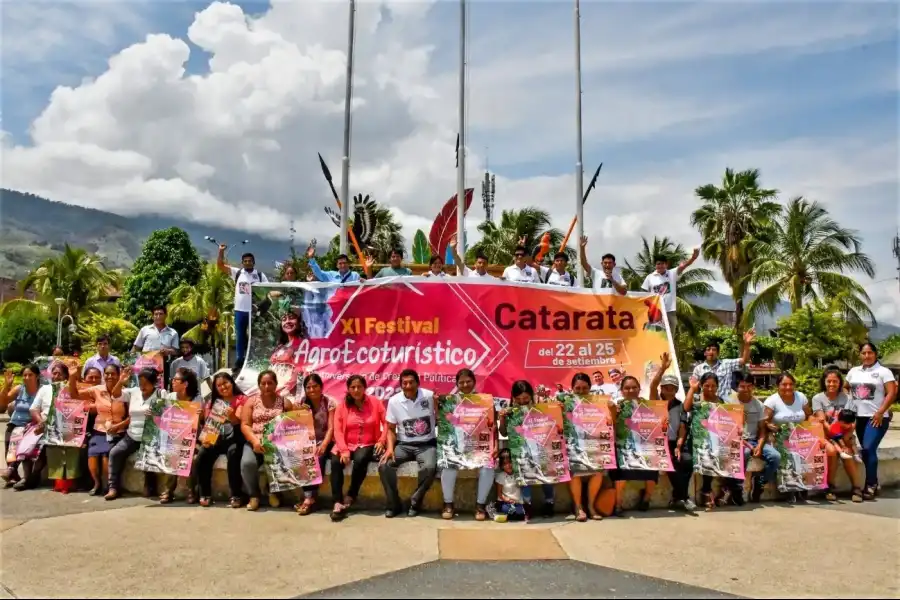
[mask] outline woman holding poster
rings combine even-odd
[[[690,386],[683,405],[683,410],[689,414],[694,408],[694,398],[699,394],[702,403],[720,404],[722,400],[718,394],[719,380],[717,374],[711,371],[703,374],[699,379],[692,376],[690,382]],[[717,499],[713,493],[713,483],[715,476],[708,474],[702,474],[702,481],[701,492],[703,505],[707,511],[713,510],[717,504],[722,505],[730,501],[731,496],[728,486],[723,485],[723,495]],[[688,434],[684,431],[679,437],[679,443],[683,444]],[[700,458],[692,447],[694,465]],[[688,430],[694,426],[692,418]]]
[[[487,499],[494,481],[494,463],[497,446],[494,409],[492,399],[489,410],[480,414],[472,436],[467,436],[462,444],[448,444],[446,438],[442,433],[447,429],[451,430],[449,436],[466,435],[452,424],[459,408],[459,395],[464,395],[475,394],[476,379],[472,370],[465,368],[457,372],[455,379],[458,395],[454,396],[441,397],[439,409],[446,408],[457,409],[438,414],[439,465],[442,469],[440,478],[444,502],[442,518],[448,521],[454,517],[454,493],[459,469],[459,465],[450,464],[445,449],[466,446],[475,451],[468,454],[479,454],[491,464],[479,468],[477,488],[475,520],[484,521],[488,516]],[[464,456],[462,461],[456,462],[466,462]],[[484,450],[477,452],[479,447]]]
[[[179,404],[183,406],[194,404],[195,409],[193,425],[194,429],[193,436],[197,435],[199,428],[197,416],[202,405],[202,400],[199,395],[199,382],[196,374],[193,370],[186,367],[180,367],[175,372],[170,381],[173,391],[167,394],[160,394],[168,403]],[[195,504],[197,500],[195,470],[195,463],[192,458],[195,447],[195,440],[182,439],[181,443],[186,445],[181,451],[187,455],[182,458],[188,463],[189,474],[185,477],[188,490],[186,500],[188,504]],[[175,475],[165,475],[166,487],[164,492],[160,494],[159,500],[160,504],[167,504],[173,501],[179,477]]]
[[[766,425],[775,432],[775,443],[782,456],[778,474],[779,490],[788,493],[789,502],[805,501],[807,488],[807,474],[810,470],[805,458],[800,452],[791,452],[792,438],[798,438],[803,445],[807,445],[806,427],[800,427],[812,414],[811,406],[806,396],[795,389],[796,381],[793,375],[788,372],[783,372],[776,379],[777,392],[764,401]],[[824,485],[826,464],[821,465]],[[815,424],[821,431],[821,422]],[[824,455],[824,445],[820,448]]]
[[[334,418],[337,406],[334,400],[322,394],[323,381],[318,374],[310,373],[303,380],[304,397],[300,405],[308,407],[312,415],[316,444],[315,452],[320,474],[324,477],[326,464],[332,448],[334,437]],[[303,487],[304,501],[294,507],[298,514],[302,516],[310,514],[315,508],[319,490],[319,485],[309,485]]]
[[[640,382],[633,375],[626,375],[621,382],[622,399],[618,402],[616,425],[616,449],[618,468],[610,472],[610,478],[615,482],[616,492],[616,506],[614,514],[621,515],[624,511],[623,504],[625,488],[628,481],[643,481],[643,488],[640,494],[638,509],[644,511],[649,509],[651,498],[657,484],[660,470],[671,471],[672,465],[666,441],[666,431],[664,426],[667,416],[667,408],[664,402],[651,402],[640,398]]]
[[[230,492],[229,504],[233,508],[240,508],[242,504],[242,482],[240,465],[244,444],[244,437],[240,430],[241,421],[239,411],[246,401],[246,397],[236,384],[231,374],[227,372],[220,372],[214,376],[210,401],[202,428],[198,440],[201,446],[196,457],[196,471],[200,493],[199,505],[206,508],[212,504],[212,476],[214,464],[220,455],[226,454],[226,466]]]
[[[33,363],[24,367],[21,372],[22,381],[21,385],[14,385],[14,375],[12,370],[5,371],[4,385],[0,393],[0,412],[6,412],[8,405],[13,404],[12,413],[6,428],[5,449],[7,468],[5,487],[13,487],[20,479],[18,473],[17,444],[13,445],[10,453],[11,440],[14,436],[20,440],[24,435],[24,431],[31,423],[30,408],[40,387],[40,368]]]
[[[602,487],[604,467],[613,467],[616,465],[603,465],[603,458],[610,456],[614,464],[615,458],[614,448],[610,447],[604,453],[602,445],[610,446],[613,430],[612,425],[615,421],[616,405],[610,399],[607,412],[591,403],[591,378],[585,373],[575,373],[571,382],[572,393],[556,396],[564,404],[564,429],[569,457],[569,465],[572,476],[569,483],[576,521],[583,522],[588,521],[588,513],[591,520],[602,520],[602,515],[597,512],[595,507]],[[583,507],[584,479],[587,479],[587,514]]]

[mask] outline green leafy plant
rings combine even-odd
[[[80,324],[78,336],[82,343],[84,353],[93,355],[96,351],[96,338],[101,335],[107,335],[110,339],[110,353],[116,356],[121,357],[130,352],[138,333],[138,328],[130,322],[122,318],[94,314],[88,317]]]
[[[56,339],[56,324],[48,316],[33,312],[24,311],[11,313],[5,318],[0,326],[0,356],[5,361],[13,361],[21,363],[28,363],[37,355],[49,355],[54,347]]]

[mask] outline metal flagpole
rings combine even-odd
[[[356,0],[349,0],[349,24],[346,77],[343,151],[341,181],[341,217],[340,250],[342,254],[348,254],[349,202],[350,143],[351,133],[351,110],[353,87],[354,48]]]
[[[466,56],[466,0],[460,0],[460,61],[459,84],[459,151],[457,171],[457,249],[459,256],[464,257],[466,252],[465,223],[465,166],[466,158],[465,97]],[[460,264],[457,268],[458,276],[463,274],[464,265]]]
[[[576,96],[576,119],[577,141],[576,184],[576,191],[575,195],[576,203],[577,235],[576,247],[580,243],[584,233],[583,202],[583,167],[582,144],[582,89],[581,56],[580,15],[580,0],[575,0],[574,16],[575,34]],[[585,277],[583,264],[579,261],[577,272],[577,279],[579,286],[583,286]]]

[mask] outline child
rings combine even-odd
[[[833,422],[829,428],[829,439],[837,448],[842,459],[848,459],[853,458],[858,462],[862,462],[858,447],[855,438],[855,425],[857,416],[854,410],[841,409],[837,419]]]
[[[499,455],[500,469],[495,478],[497,489],[497,513],[494,520],[499,523],[505,522],[508,520],[513,521],[524,520],[527,524],[529,517],[521,489],[517,483],[513,474],[513,465],[510,449],[502,449]]]

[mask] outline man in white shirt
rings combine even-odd
[[[501,279],[512,282],[529,283],[540,283],[540,275],[539,271],[528,264],[527,251],[525,247],[521,245],[514,250],[514,264],[506,267],[502,275]]]
[[[591,393],[607,395],[614,398],[619,392],[619,386],[613,383],[605,383],[602,371],[597,370],[592,375],[592,385],[590,389]]]
[[[669,269],[668,260],[665,256],[660,255],[655,257],[655,271],[646,276],[642,284],[643,290],[662,296],[663,305],[666,312],[670,329],[674,335],[677,323],[676,316],[676,295],[677,281],[683,271],[691,265],[699,257],[699,248],[695,248],[692,255],[688,260],[684,261],[675,269]]]
[[[575,276],[567,271],[568,261],[568,255],[563,252],[559,252],[554,255],[553,267],[540,266],[540,279],[542,283],[549,285],[568,287],[579,287]]]
[[[476,256],[474,269],[469,269],[464,260],[458,253],[457,248],[457,236],[452,236],[449,244],[455,263],[463,266],[463,276],[472,278],[487,279],[496,279],[487,272],[488,258],[480,251]]]
[[[234,322],[236,342],[236,368],[242,366],[246,357],[249,336],[250,314],[252,310],[252,287],[253,283],[268,282],[266,276],[255,268],[255,256],[251,253],[244,253],[241,259],[242,265],[241,269],[229,266],[223,261],[227,245],[223,244],[218,247],[217,268],[224,273],[228,274],[235,281],[234,310]]]
[[[435,255],[430,257],[429,266],[429,271],[424,274],[424,277],[445,278],[446,274],[443,270],[444,266],[444,262],[442,257]]]
[[[171,380],[178,368],[187,368],[196,374],[198,381],[198,388],[202,387],[202,383],[208,379],[210,375],[209,367],[203,358],[194,354],[194,341],[188,338],[181,339],[180,347],[182,356],[172,361],[169,370],[169,376]]]
[[[436,406],[433,393],[419,387],[419,377],[415,370],[407,369],[400,373],[401,391],[389,399],[385,419],[388,427],[387,448],[379,467],[379,472],[387,502],[385,517],[392,518],[401,512],[402,508],[397,485],[397,470],[403,464],[413,461],[418,463],[418,485],[411,497],[407,515],[413,517],[418,514],[422,500],[434,481],[437,467],[436,417]]]
[[[164,357],[165,361],[168,361],[179,352],[179,335],[174,329],[166,325],[167,309],[163,306],[157,306],[152,310],[153,320],[152,324],[145,326],[139,330],[138,336],[133,344],[133,352],[144,352],[159,351]]]
[[[617,293],[621,295],[625,295],[627,291],[627,287],[621,272],[616,265],[616,260],[614,255],[609,253],[603,255],[601,259],[601,269],[596,269],[591,266],[587,258],[586,247],[589,239],[585,236],[581,238],[580,251],[580,260],[585,272],[592,278],[592,288],[596,294],[612,294]]]

